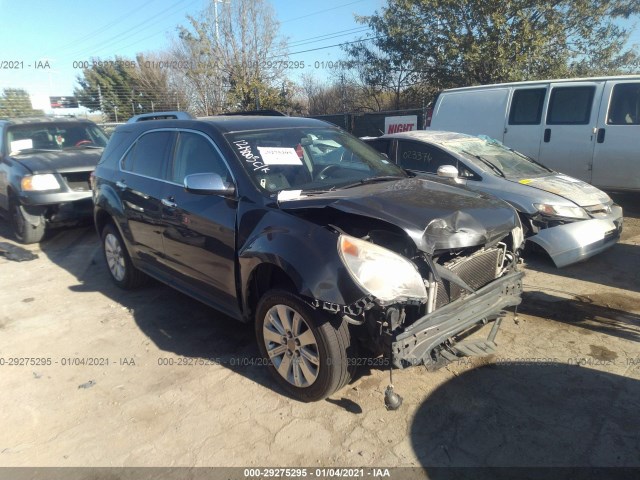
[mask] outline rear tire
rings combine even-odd
[[[18,241],[23,244],[39,243],[44,238],[46,227],[46,223],[44,215],[40,215],[36,225],[30,221],[29,216],[34,217],[32,214],[28,216],[26,210],[15,197],[10,197],[9,202],[9,212],[10,222],[15,236]]]
[[[258,304],[255,324],[258,346],[262,355],[267,362],[270,372],[278,384],[296,399],[307,402],[322,400],[341,388],[351,380],[354,369],[354,354],[347,322],[336,316],[331,316],[324,312],[314,309],[297,296],[282,290],[271,290],[264,295]]]
[[[113,224],[107,224],[102,231],[102,245],[104,257],[113,282],[119,287],[123,289],[133,289],[138,287],[145,283],[148,277],[134,266],[121,235]]]

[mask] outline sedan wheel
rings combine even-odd
[[[289,292],[281,290],[272,290],[264,294],[258,305],[256,313],[256,335],[259,348],[273,377],[279,385],[295,398],[304,401],[316,401],[325,398],[344,386],[350,381],[353,371],[351,359],[354,355],[348,324],[340,316],[327,314],[314,308],[297,296]]]

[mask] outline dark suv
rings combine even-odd
[[[520,303],[522,273],[516,268],[523,235],[517,214],[508,204],[494,198],[411,176],[367,145],[338,128],[319,120],[285,117],[231,116],[194,120],[151,120],[117,127],[95,171],[94,197],[96,226],[101,238],[108,267],[115,284],[125,288],[137,286],[149,275],[243,322],[254,322],[258,345],[275,379],[296,398],[313,402],[329,395],[349,382],[358,355],[384,354],[395,367],[437,362],[473,353],[491,351],[504,309]],[[493,324],[488,340],[466,344],[461,340],[487,322]]]
[[[21,243],[38,243],[43,237],[47,226],[62,225],[85,218],[90,220],[92,211],[90,176],[107,142],[107,136],[91,121],[68,118],[43,117],[0,121],[0,207],[7,211],[16,237]]]

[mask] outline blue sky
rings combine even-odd
[[[18,70],[0,69],[0,90],[7,87],[24,88],[31,94],[35,103],[45,102],[47,97],[72,95],[80,69],[73,69],[73,63],[96,57],[107,59],[117,55],[133,58],[137,52],[157,51],[169,46],[171,37],[175,37],[177,25],[186,23],[185,15],[195,15],[207,5],[209,0],[119,0],[84,2],[61,0],[54,2],[43,0],[0,0],[0,46],[0,61],[22,62]],[[355,22],[353,14],[368,15],[383,6],[383,0],[271,0],[281,27],[281,34],[289,38],[291,53],[314,49],[354,40],[362,34],[362,26]],[[304,60],[308,67],[304,70],[322,79],[328,72],[313,68],[316,61],[334,61],[342,57],[342,52],[339,46],[293,55],[290,60]],[[44,65],[47,60],[51,68],[35,68]]]
[[[70,0],[0,0],[0,61],[22,62],[17,70],[0,69],[0,90],[7,87],[23,88],[31,93],[35,108],[42,108],[50,96],[65,96],[72,95],[80,69],[73,69],[73,62],[88,60],[93,57],[105,59],[118,55],[133,58],[137,52],[157,51],[169,46],[171,37],[175,37],[177,25],[186,23],[185,15],[197,15],[210,0],[120,0],[79,2]],[[355,22],[353,14],[368,15],[385,5],[385,0],[271,0],[281,27],[281,34],[290,40],[291,60],[304,60],[307,66],[304,72],[311,73],[320,79],[327,76],[328,71],[314,68],[315,62],[336,61],[342,57],[342,50],[338,47],[319,49],[327,46],[355,40],[364,33],[362,26]],[[640,29],[634,29],[629,43],[640,44]],[[34,67],[40,62],[42,66],[47,60],[50,68],[39,69]]]

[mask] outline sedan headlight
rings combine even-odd
[[[545,215],[579,219],[587,219],[590,217],[587,213],[583,208],[576,206],[575,207],[569,206],[558,205],[548,204],[534,204],[534,207],[541,213]]]
[[[346,235],[340,235],[338,242],[339,255],[354,281],[381,301],[389,302],[402,297],[426,299],[427,294],[423,279],[413,264],[405,258],[383,247]]]
[[[21,181],[21,186],[23,191],[34,191],[57,190],[60,188],[60,185],[56,178],[53,174],[35,174],[37,175],[23,177]]]

